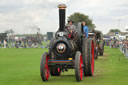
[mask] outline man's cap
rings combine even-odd
[[[72,22],[73,24],[73,20],[68,20],[68,22]]]

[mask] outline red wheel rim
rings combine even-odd
[[[49,56],[46,56],[45,69],[45,74],[46,80],[48,80],[50,75],[50,70],[48,66],[48,64]]]
[[[92,57],[91,66],[92,76],[94,72],[94,44],[92,40],[91,47],[91,53]]]
[[[80,78],[82,81],[83,75],[83,66],[82,68],[83,62],[82,55],[80,55]]]

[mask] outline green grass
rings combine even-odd
[[[20,49],[12,48],[5,48],[7,49],[1,48],[0,51],[0,85],[128,85],[128,61],[118,49],[114,49],[107,47],[105,47],[105,52],[104,56],[100,56],[98,60],[95,61],[95,75],[92,77],[84,77],[82,82],[76,82],[74,72],[74,70],[69,70],[68,72],[62,73],[62,75],[58,77],[50,77],[50,78],[48,82],[43,82],[40,77],[40,59],[43,52],[47,51],[47,49],[33,48],[29,48],[25,49],[21,48]]]

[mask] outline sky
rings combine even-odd
[[[92,18],[93,20],[93,22],[96,26],[96,30],[100,30],[101,31],[105,34],[111,29],[118,28],[122,31],[125,31],[126,28],[128,28],[128,0],[0,0],[0,33],[10,29],[13,29],[17,35],[17,33],[23,34],[24,32],[25,34],[30,33],[35,33],[38,31],[34,28],[40,28],[40,32],[44,34],[46,34],[46,32],[56,32],[59,27],[59,22],[58,7],[57,9],[58,4],[65,4],[67,5],[66,14],[66,20],[67,18],[67,17],[76,12],[79,12],[89,16],[91,20]]]

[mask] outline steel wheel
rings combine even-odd
[[[94,56],[95,58],[94,49],[94,43],[92,39],[89,39],[84,41],[85,43],[83,43],[83,54],[82,52],[84,63],[84,76],[93,76],[94,72]],[[86,41],[87,42],[85,42],[85,41]]]
[[[48,80],[50,76],[50,70],[48,64],[48,62],[49,58],[48,53],[44,53],[41,59],[41,64],[40,68],[41,78],[43,81],[48,81]]]
[[[78,51],[75,56],[75,75],[76,79],[78,82],[82,80],[83,76],[83,59],[81,53]]]
[[[91,75],[95,74],[94,73],[94,55],[95,57],[94,52],[94,44],[92,40],[91,45],[91,57],[92,55],[91,62],[91,72],[92,74]]]

